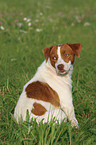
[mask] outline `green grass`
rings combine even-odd
[[[59,0],[61,1],[55,0],[17,0],[0,0],[0,108],[1,112],[0,114],[1,136],[0,143],[6,145],[14,144],[23,145],[31,145],[35,144],[40,145],[96,145],[96,47],[96,2],[93,0]],[[76,117],[79,123],[80,128],[78,129],[71,128],[70,123],[64,123],[53,125],[54,120],[49,124],[42,124],[42,121],[39,125],[35,122],[31,121],[29,125],[27,121],[18,125],[15,120],[13,115],[15,106],[20,95],[22,91],[24,84],[30,80],[35,73],[37,68],[42,62],[45,59],[42,53],[42,49],[49,46],[62,43],[68,43],[66,42],[74,43],[78,42],[82,44],[82,49],[81,54],[79,60],[77,57],[75,63],[72,77],[73,83],[73,101],[75,109]],[[25,18],[31,19],[31,26],[28,26],[28,22],[24,21],[24,17]],[[29,133],[28,132],[30,124],[32,126]],[[1,30],[1,23],[4,29],[5,30]],[[40,32],[36,32],[39,28]]]

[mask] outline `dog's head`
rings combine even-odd
[[[74,62],[75,56],[79,57],[80,55],[81,48],[81,44],[77,43],[76,44],[66,43],[68,44],[64,44],[52,46],[48,48],[44,48],[43,51],[43,53],[46,59],[46,63],[49,58],[50,60],[50,62],[52,66],[56,69],[57,74],[64,75],[66,75],[70,70],[70,69]]]

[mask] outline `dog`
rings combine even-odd
[[[81,44],[79,43],[71,44],[73,43],[67,43],[65,44],[61,44],[53,46],[46,48],[43,49],[43,53],[45,57],[45,59],[43,63],[38,68],[36,73],[32,79],[24,86],[23,91],[19,99],[15,108],[14,115],[14,116],[19,124],[20,120],[21,116],[22,116],[23,121],[26,121],[26,115],[27,109],[29,112],[29,120],[30,122],[31,118],[35,119],[35,117],[38,123],[43,119],[44,123],[51,120],[52,117],[59,121],[60,124],[62,120],[67,121],[67,119],[70,121],[72,126],[78,127],[78,122],[76,118],[75,117],[74,107],[72,101],[72,84],[71,75],[72,73],[75,56],[79,57],[80,56],[81,48]]]

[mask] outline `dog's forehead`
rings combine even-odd
[[[73,53],[73,51],[71,47],[66,44],[60,47],[62,48],[60,50],[62,54],[64,52],[69,53]]]
[[[58,47],[57,45],[56,45],[52,47],[51,52],[57,51]]]
[[[64,45],[58,45],[58,48],[60,48],[60,50],[66,50],[67,51],[72,50],[71,47],[66,44],[62,44]]]
[[[53,46],[50,52],[50,55],[57,54],[57,52],[58,46],[54,45],[56,46]]]
[[[61,44],[53,46],[51,50],[51,54],[53,54],[53,53],[55,54],[58,53],[56,54],[60,56],[61,53],[63,53],[63,51],[70,52],[68,51],[72,51],[71,47],[66,44]]]

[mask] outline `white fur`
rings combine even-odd
[[[19,99],[15,109],[14,116],[16,119],[18,123],[20,119],[21,114],[24,121],[25,119],[26,121],[26,114],[27,108],[29,111],[30,118],[29,121],[33,116],[33,120],[35,118],[37,118],[37,122],[41,121],[44,117],[44,121],[45,123],[48,119],[49,116],[49,121],[51,120],[52,116],[56,118],[60,122],[65,118],[66,120],[66,115],[71,122],[73,127],[74,126],[78,126],[78,123],[75,117],[73,104],[72,103],[72,83],[71,78],[72,68],[70,71],[67,75],[63,76],[61,76],[57,75],[56,70],[51,64],[49,58],[46,64],[46,61],[43,62],[38,69],[34,77],[24,86],[23,91]],[[60,101],[60,108],[56,108],[52,105],[49,103],[42,101],[40,101],[35,99],[29,98],[26,95],[25,88],[31,83],[35,81],[39,81],[47,83],[50,87],[58,93]],[[47,111],[44,115],[40,116],[35,116],[37,115],[32,114],[31,110],[32,110],[34,102],[40,103],[42,105],[47,109]]]
[[[61,47],[59,45],[57,50],[58,58],[61,59],[61,55],[60,51]]]

